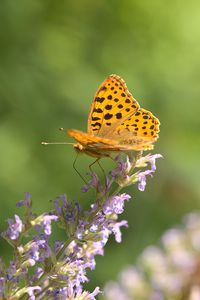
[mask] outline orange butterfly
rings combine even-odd
[[[153,144],[158,139],[159,127],[159,120],[150,112],[141,108],[128,90],[126,85],[123,79],[116,75],[110,75],[103,82],[98,89],[92,103],[88,119],[88,133],[73,129],[68,130],[67,134],[78,142],[74,144],[74,148],[79,152],[81,152],[97,158],[106,157],[110,156],[111,152],[119,152],[149,150],[153,149]]]

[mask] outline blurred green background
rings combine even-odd
[[[93,201],[94,193],[82,194],[80,190],[82,182],[73,169],[72,164],[76,155],[71,146],[51,146],[45,147],[40,145],[41,140],[58,141],[72,141],[64,134],[58,131],[59,127],[85,130],[89,108],[96,89],[106,76],[115,73],[123,77],[129,88],[142,107],[150,110],[160,119],[161,125],[160,137],[153,152],[162,154],[164,159],[157,162],[158,169],[153,179],[149,179],[145,192],[139,192],[136,186],[131,187],[126,191],[132,195],[132,199],[126,206],[126,210],[121,218],[129,220],[129,228],[123,230],[123,244],[116,244],[112,238],[105,250],[105,256],[97,258],[97,269],[90,273],[90,288],[97,285],[101,286],[109,279],[114,279],[124,265],[132,263],[145,246],[156,242],[163,231],[179,221],[184,213],[200,208],[199,160],[200,144],[200,20],[199,16],[200,2],[193,0],[184,2],[179,0],[168,1],[152,0],[147,1],[125,0],[80,1],[30,0],[1,0],[0,5],[0,182],[1,199],[0,204],[1,217],[0,222],[1,231],[5,229],[5,220],[16,212],[15,203],[22,198],[25,191],[31,192],[35,211],[40,212],[51,209],[50,200],[65,192],[70,199],[78,199],[86,208]],[[84,173],[93,159],[80,156],[77,165],[80,172]],[[0,246],[2,255],[8,255],[9,249],[3,240]],[[113,167],[113,163],[107,160],[103,163],[107,171]],[[64,238],[59,232],[59,238]]]

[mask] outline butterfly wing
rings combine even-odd
[[[159,125],[159,120],[150,112],[140,107],[137,101],[136,101],[128,90],[126,85],[123,79],[116,75],[110,75],[100,86],[96,93],[91,109],[88,120],[88,133],[100,137],[106,138],[116,142],[117,140],[119,146],[126,145],[127,149],[131,148],[134,150],[152,149],[152,144],[158,139]]]
[[[136,101],[128,90],[126,85],[123,79],[116,75],[109,75],[100,86],[97,91],[94,98],[89,115],[88,120],[88,133],[97,136],[111,138],[113,132],[117,126],[130,116],[137,112],[140,107],[137,101]]]
[[[150,112],[144,109],[140,108],[135,114],[128,118],[116,128],[113,138],[116,140],[118,140],[119,144],[124,145],[136,147],[136,150],[145,150],[153,148],[152,145],[158,138],[159,128],[160,123],[158,119]]]

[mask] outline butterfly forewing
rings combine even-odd
[[[137,101],[136,101],[128,90],[126,85],[123,79],[116,75],[110,75],[100,86],[96,93],[95,97],[92,104],[88,119],[88,133],[108,138],[112,138],[112,134],[118,126],[126,119],[130,116],[137,112],[140,107]]]

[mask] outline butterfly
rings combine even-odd
[[[107,157],[113,152],[120,152],[149,150],[153,149],[153,144],[158,139],[159,127],[160,122],[151,112],[140,107],[139,103],[135,100],[129,91],[124,80],[120,77],[114,74],[107,77],[99,87],[96,93],[92,103],[88,118],[88,127],[87,132],[71,129],[67,131],[68,135],[76,140],[74,147],[77,151],[96,158]]]

